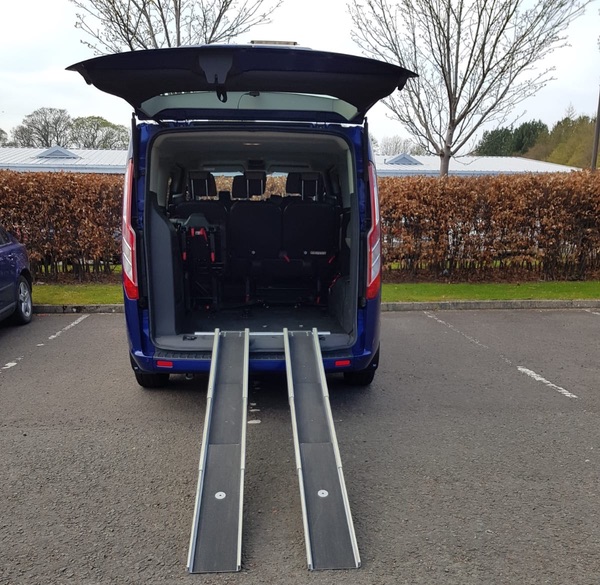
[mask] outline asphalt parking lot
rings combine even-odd
[[[382,320],[382,361],[371,389],[348,389],[336,378],[330,380],[331,401],[363,566],[358,571],[307,572],[290,418],[283,379],[253,380],[251,385],[245,499],[243,571],[238,574],[203,576],[188,575],[185,568],[194,501],[206,392],[206,381],[177,379],[167,390],[147,391],[137,386],[129,367],[122,315],[35,315],[31,326],[0,328],[0,584],[111,583],[458,584],[596,584],[600,582],[600,310],[458,311],[385,313]]]

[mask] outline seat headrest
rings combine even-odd
[[[263,195],[265,191],[266,181],[266,173],[262,171],[248,171],[242,175],[238,175],[233,178],[232,189],[232,197],[240,199]]]
[[[324,192],[323,180],[320,173],[302,173],[302,196],[303,200],[320,200]]]
[[[302,194],[302,177],[301,173],[297,172],[291,172],[287,174],[286,185],[286,194]]]
[[[232,198],[238,199],[242,199],[248,198],[248,193],[246,181],[245,177],[242,175],[238,175],[233,177],[232,186]]]
[[[300,194],[303,200],[314,200],[321,199],[324,192],[324,186],[321,174],[317,172],[307,173],[292,172],[288,174],[286,182],[286,193],[290,194],[295,193]]]
[[[190,172],[189,177],[190,190],[193,199],[198,199],[204,197],[214,197],[217,195],[216,182],[212,173],[203,171],[197,171],[193,172]]]

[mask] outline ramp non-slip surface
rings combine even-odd
[[[331,443],[305,443],[300,445],[308,524],[310,533],[313,569],[323,569],[354,568],[358,566],[351,539],[333,447]]]
[[[216,329],[207,397],[206,417],[200,461],[198,486],[187,568],[193,573],[225,572],[240,571],[241,565],[243,491],[248,393],[249,351],[249,332],[220,332]],[[360,567],[360,560],[348,500],[329,400],[317,330],[292,332],[283,330],[289,398],[297,468],[299,480],[308,565],[310,569],[343,569]]]
[[[220,333],[216,330],[207,400],[205,428],[199,468],[198,488],[188,563],[188,568],[191,573],[225,572],[239,571],[241,567],[241,539],[247,402],[248,356],[249,346],[248,333]]]
[[[199,517],[197,543],[190,572],[234,572],[239,570],[238,561],[238,546],[240,481],[239,464],[241,446],[237,445],[209,445],[206,464],[209,471],[205,476]]]
[[[360,567],[360,560],[343,475],[320,351],[317,331],[286,332],[284,334],[289,395],[305,531],[308,564],[310,569],[343,569]]]

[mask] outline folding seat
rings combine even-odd
[[[319,196],[319,178],[311,176],[307,179],[301,178],[300,191],[304,199],[288,204],[283,211],[282,226],[282,242],[285,260],[289,263],[288,273],[311,278],[317,282],[317,288],[330,280],[334,270],[334,265],[339,249],[339,239],[340,221],[338,209],[330,204],[314,201],[313,197]]]
[[[231,208],[228,226],[231,267],[230,275],[235,279],[253,280],[255,282],[261,281],[265,278],[273,276],[274,264],[278,261],[281,248],[281,210],[276,206],[266,201],[250,201],[246,199],[251,196],[264,194],[265,178],[265,173],[248,173],[243,176],[235,177],[232,186],[232,195],[235,200]]]

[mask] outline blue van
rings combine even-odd
[[[366,113],[376,102],[402,87],[414,73],[400,67],[366,58],[294,47],[255,44],[251,45],[215,45],[139,51],[95,58],[70,66],[98,89],[125,99],[134,108],[130,149],[125,180],[122,224],[124,298],[131,362],[138,383],[145,387],[163,386],[174,373],[209,372],[215,331],[250,331],[249,371],[286,371],[281,331],[317,330],[324,369],[326,373],[341,372],[349,384],[366,385],[372,381],[379,362],[381,266],[380,225],[376,176],[369,141]]]

